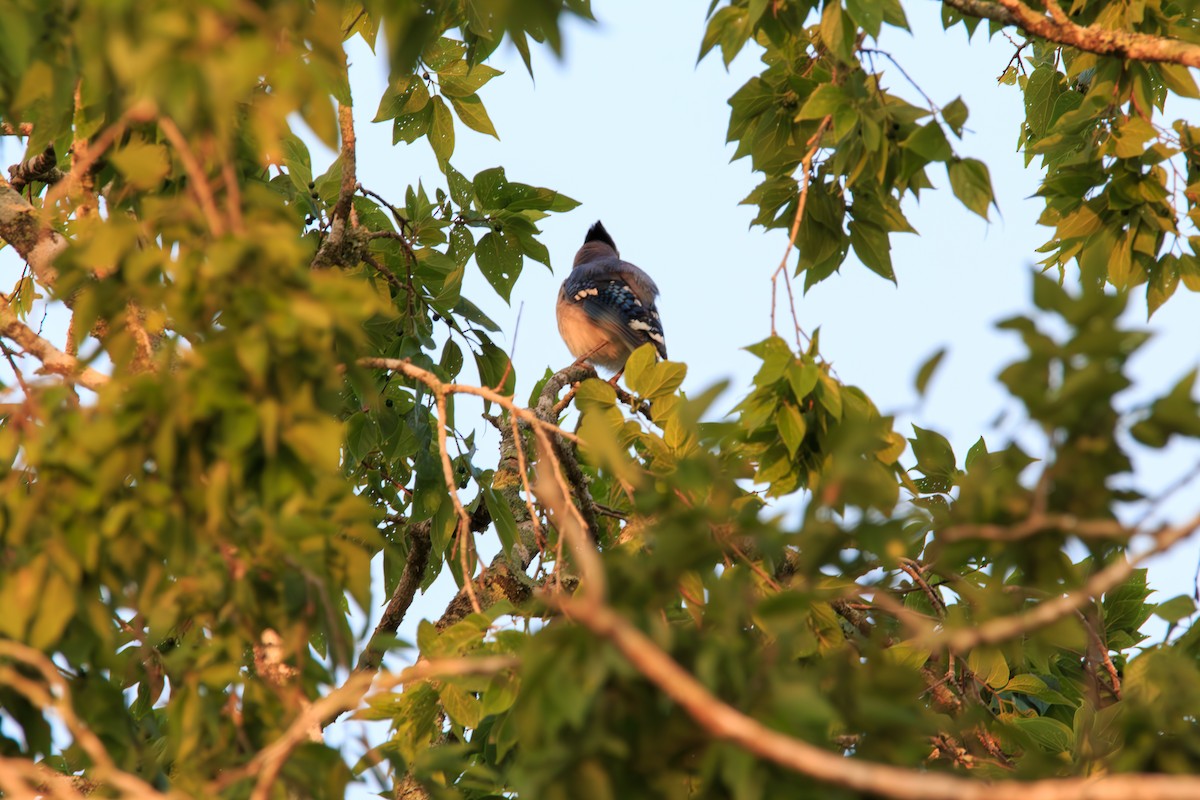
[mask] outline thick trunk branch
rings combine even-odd
[[[943,0],[946,5],[968,16],[989,19],[1019,28],[1028,34],[1053,42],[1100,55],[1145,62],[1172,63],[1200,69],[1200,45],[1176,39],[1151,35],[1132,31],[1111,29],[1093,25],[1083,26],[1071,22],[1056,0],[1046,0],[1045,5],[1049,14],[1041,13],[1024,4],[1021,0]]]
[[[42,225],[35,208],[20,195],[6,179],[0,177],[0,238],[7,242],[30,266],[37,281],[44,287],[52,288],[57,279],[57,272],[53,266],[54,260],[67,248],[67,240],[55,231]]]

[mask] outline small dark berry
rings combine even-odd
[[[385,402],[386,407],[390,408],[394,407],[394,402],[391,398],[387,398]]]

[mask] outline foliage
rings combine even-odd
[[[1198,96],[1187,60],[1136,61],[1040,38],[1021,44],[1003,80],[1026,98],[1018,146],[1041,169],[1047,242],[1030,313],[1000,323],[1022,340],[1023,354],[1000,375],[1029,422],[1019,436],[958,452],[931,426],[906,438],[860,389],[842,383],[813,339],[795,346],[776,334],[747,347],[761,365],[728,416],[713,405],[724,387],[682,392],[687,366],[636,351],[619,390],[577,367],[546,375],[523,408],[495,325],[461,289],[471,268],[507,301],[528,259],[550,266],[537,224],[578,204],[555,190],[519,183],[498,166],[468,177],[452,165],[461,128],[497,135],[483,101],[498,71],[484,62],[507,39],[532,71],[534,42],[561,51],[563,19],[592,15],[587,0],[344,2],[47,3],[0,1],[0,123],[29,135],[25,198],[0,181],[0,234],[29,265],[0,308],[0,330],[15,379],[0,434],[0,792],[65,795],[53,772],[105,796],[343,797],[349,782],[385,772],[383,790],[399,797],[737,797],[974,796],[969,791],[1019,792],[1008,781],[1138,773],[1189,776],[1200,766],[1200,641],[1189,596],[1157,603],[1127,545],[1140,532],[1162,551],[1200,525],[1160,523],[1157,502],[1126,489],[1131,450],[1200,437],[1194,370],[1163,397],[1129,408],[1127,362],[1147,337],[1120,324],[1129,289],[1145,284],[1151,313],[1183,285],[1200,291],[1200,130],[1182,120],[1160,126],[1172,98]],[[714,0],[700,54],[760,51],[764,68],[730,99],[729,139],[764,179],[748,198],[762,227],[791,229],[806,288],[830,277],[850,256],[892,282],[891,234],[913,231],[901,208],[941,177],[966,208],[987,219],[994,200],[987,163],[958,152],[969,109],[962,98],[923,107],[904,99],[878,40],[908,24],[902,2]],[[391,124],[396,146],[430,146],[441,170],[387,199],[359,182],[344,41],[356,35],[381,51],[391,75],[374,120]],[[1065,24],[1145,34],[1195,52],[1200,25],[1188,3],[1076,1]],[[440,618],[421,622],[417,672],[385,676],[367,702],[351,671],[373,675],[415,593],[448,571],[462,590]],[[864,784],[818,774],[716,724],[718,712],[739,713],[848,764],[903,766],[907,781]],[[303,732],[347,707],[390,726],[361,764]],[[944,24],[974,33],[984,6],[992,34],[1015,25],[1009,2],[946,2]],[[69,311],[73,344],[57,349],[26,324],[39,292]],[[459,393],[484,396],[501,451],[484,453],[453,402]],[[647,664],[668,654],[711,694],[691,706]],[[317,176],[299,122],[340,155]],[[393,601],[374,635],[350,621],[384,596]],[[477,532],[500,542],[500,556],[483,566],[471,546]],[[1141,630],[1155,614],[1178,634],[1152,643]],[[1187,777],[1166,785],[1177,797],[1200,791]],[[1080,797],[1066,780],[1045,796]],[[555,403],[572,382],[574,411]],[[35,358],[49,379],[25,380]],[[917,378],[923,392],[940,355]],[[1130,526],[1129,503],[1149,510]]]

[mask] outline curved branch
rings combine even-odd
[[[943,646],[960,653],[980,645],[993,644],[1011,640],[1024,634],[1047,626],[1075,612],[1091,600],[1109,591],[1130,577],[1136,568],[1150,557],[1163,552],[1193,534],[1200,526],[1200,514],[1181,525],[1163,528],[1155,534],[1153,547],[1133,558],[1115,561],[1092,575],[1081,588],[1038,604],[1027,611],[991,619],[969,628],[957,628],[950,631],[933,633],[925,637],[921,644],[934,647]]]
[[[1200,777],[1185,775],[1127,774],[1094,778],[1051,779],[1027,782],[1008,780],[993,783],[922,770],[898,767],[847,757],[773,730],[720,700],[641,631],[607,607],[591,601],[558,595],[546,597],[547,602],[558,606],[568,617],[609,641],[651,682],[678,704],[711,736],[736,744],[752,754],[825,783],[894,800],[1135,800],[1193,800],[1200,795]]]

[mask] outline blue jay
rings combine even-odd
[[[557,320],[560,333],[572,354],[581,362],[586,361],[620,375],[631,352],[646,342],[652,343],[660,357],[665,359],[667,354],[661,321],[654,303],[659,290],[650,276],[636,266],[620,259],[615,243],[600,221],[588,230],[583,244],[575,257],[572,271],[563,284],[557,300]]]

